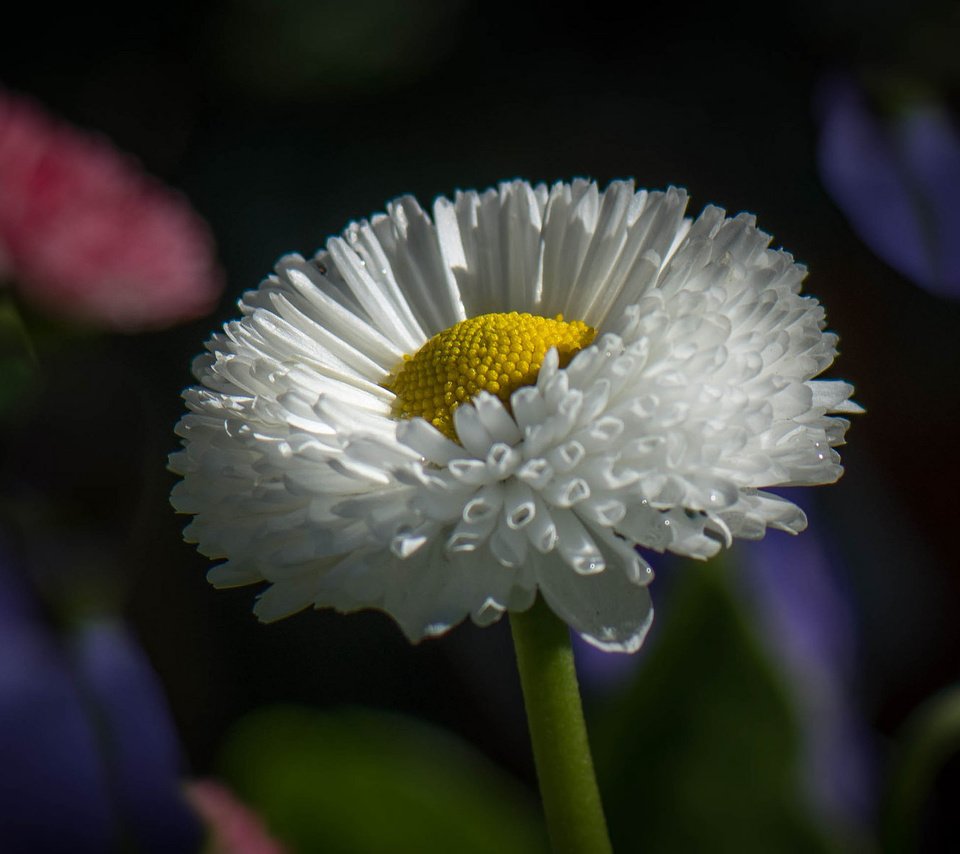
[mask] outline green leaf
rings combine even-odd
[[[259,811],[276,837],[298,852],[421,854],[436,852],[523,854],[546,851],[546,838],[535,796],[459,739],[436,728],[399,716],[354,707],[326,713],[299,707],[275,707],[248,715],[228,734],[222,755],[224,779],[253,807]]]
[[[805,809],[799,770],[799,732],[787,695],[729,589],[724,566],[716,562],[680,567],[674,594],[658,614],[659,634],[629,688],[616,704],[591,721],[591,734],[615,851],[673,852],[779,852],[818,852],[831,850]]]
[[[960,686],[953,686],[928,700],[909,717],[898,736],[891,763],[883,813],[883,827],[882,850],[891,854],[918,850],[925,801],[930,797],[939,771],[960,749]]]
[[[16,303],[0,282],[0,417],[6,416],[24,403],[39,384],[40,377],[31,341]]]

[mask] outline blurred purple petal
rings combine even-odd
[[[942,290],[954,296],[960,296],[960,133],[956,125],[944,111],[933,106],[915,108],[899,124],[900,142],[905,158],[926,202],[933,236],[934,283],[942,282]]]
[[[196,852],[201,838],[198,821],[180,795],[179,750],[156,679],[141,653],[119,625],[94,623],[78,630],[71,656],[44,618],[24,578],[0,552],[0,757],[0,823],[3,851],[18,854],[109,852],[127,847],[143,852]]]
[[[761,633],[786,672],[785,683],[799,711],[805,742],[804,758],[809,791],[815,805],[826,818],[861,825],[868,820],[873,802],[867,734],[852,699],[856,694],[855,679],[857,650],[854,614],[837,580],[836,568],[825,540],[822,527],[812,518],[810,528],[796,539],[772,533],[762,540],[744,545],[739,554],[745,595],[753,600]]]
[[[165,697],[150,664],[127,630],[118,621],[100,621],[86,624],[75,637],[73,653],[76,668],[105,726],[105,748],[117,788],[118,807],[136,841],[138,851],[158,852],[196,851],[200,840],[197,820],[187,804],[181,788],[180,746],[170,719]]]
[[[884,122],[872,112],[861,89],[848,77],[835,77],[824,83],[819,94],[820,121],[819,162],[821,177],[826,188],[865,243],[886,262],[919,285],[942,295],[960,297],[960,214],[956,208],[960,194],[960,133],[946,114],[932,106],[918,105],[893,122]]]
[[[621,653],[606,652],[585,641],[576,632],[570,632],[572,641],[578,679],[583,690],[592,694],[602,695],[614,690],[632,677],[644,656],[636,654],[625,655]]]
[[[70,851],[99,852],[112,850],[117,840],[117,828],[104,769],[100,761],[96,735],[85,712],[78,689],[56,639],[43,626],[22,578],[10,570],[0,555],[0,757],[0,824],[5,852],[63,852],[66,839],[70,841]]]

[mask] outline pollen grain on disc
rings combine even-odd
[[[565,366],[577,352],[592,342],[597,331],[580,321],[565,321],[560,314],[551,319],[522,312],[484,314],[462,321],[433,336],[415,355],[408,355],[383,385],[396,395],[393,407],[394,416],[402,418],[423,417],[450,438],[456,439],[452,413],[460,404],[470,400],[480,391],[487,391],[508,405],[511,393],[521,387],[534,384],[546,353],[553,347],[557,348],[561,367]]]

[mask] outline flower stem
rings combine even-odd
[[[601,854],[612,851],[595,776],[583,715],[568,628],[539,597],[532,608],[522,613],[511,613],[510,620],[540,789],[550,840],[555,854]]]

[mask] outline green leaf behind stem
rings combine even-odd
[[[681,567],[673,596],[658,615],[659,632],[628,689],[607,709],[588,721],[615,852],[738,852],[821,853],[832,849],[814,824],[801,791],[799,765],[800,735],[788,697],[731,591],[726,568],[718,561]]]
[[[296,852],[422,854],[487,854],[527,854],[546,851],[546,837],[535,795],[455,736],[431,726],[401,716],[356,708],[322,711],[299,707],[274,707],[247,715],[228,736],[223,752],[223,776],[247,802],[261,814],[274,835]]]

